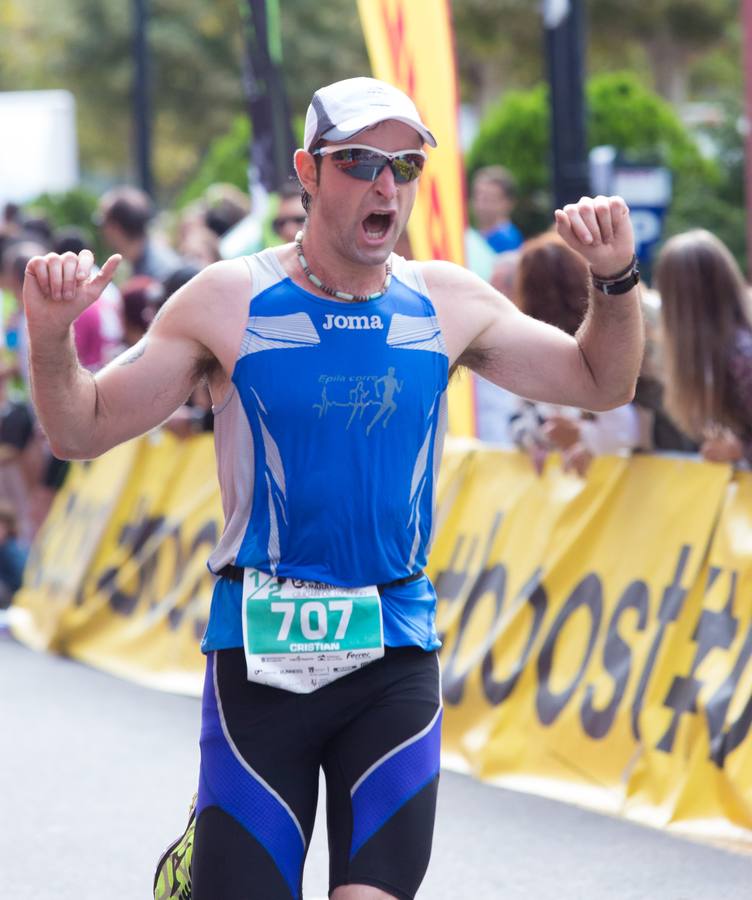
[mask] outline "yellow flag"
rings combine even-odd
[[[457,125],[458,96],[449,0],[357,0],[374,76],[398,87],[414,100],[422,118],[437,138],[438,147],[431,151],[429,161],[421,177],[418,196],[408,227],[412,251],[417,260],[444,259],[464,265],[464,233],[466,220],[464,178]],[[454,435],[474,435],[476,431],[474,395],[471,378],[454,381],[450,389],[449,428]]]

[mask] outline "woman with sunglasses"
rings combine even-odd
[[[170,299],[139,346],[94,377],[80,369],[69,337],[71,321],[99,294],[119,263],[113,256],[93,278],[91,254],[37,257],[28,266],[25,290],[35,401],[57,456],[86,459],[157,424],[179,405],[200,377],[208,377],[214,403],[217,459],[227,526],[208,563],[218,576],[202,650],[207,654],[197,803],[185,834],[166,851],[155,878],[155,897],[194,895],[194,900],[288,900],[301,897],[303,864],[313,828],[320,768],[326,776],[331,900],[413,899],[429,862],[438,782],[441,714],[434,587],[423,571],[431,540],[435,482],[446,425],[446,390],[450,371],[460,364],[529,399],[599,410],[630,400],[643,348],[633,238],[625,203],[618,198],[584,199],[555,214],[559,233],[598,273],[586,320],[574,337],[524,315],[483,280],[448,262],[410,263],[392,252],[412,210],[429,148],[437,145],[410,98],[384,82],[358,77],[316,91],[306,117],[304,146],[294,156],[308,219],[293,243],[208,267]]]

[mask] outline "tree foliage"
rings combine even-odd
[[[704,130],[715,148],[718,175],[712,183],[698,179],[687,183],[682,190],[676,191],[665,229],[667,236],[698,227],[706,228],[723,240],[737,259],[743,271],[748,271],[746,239],[745,178],[745,152],[740,103],[738,99],[726,105],[724,118],[719,125],[709,126]]]
[[[0,0],[0,90],[67,88],[76,95],[82,166],[92,184],[99,186],[117,179],[132,178],[132,90],[131,3],[120,0]],[[213,138],[229,133],[233,120],[246,109],[242,86],[242,31],[238,0],[151,0],[149,36],[152,66],[155,175],[165,199],[171,198],[198,170]],[[589,24],[588,66],[593,72],[626,67],[639,68],[668,95],[677,89],[692,97],[740,89],[738,0],[584,0]],[[545,76],[540,4],[531,0],[451,0],[463,99],[482,110],[492,105],[504,91],[535,86]],[[370,71],[355,0],[279,0],[285,78],[294,115],[302,117],[312,90],[323,83]],[[666,67],[676,82],[666,83]]]
[[[738,0],[584,0],[588,71],[596,72],[631,68],[649,71],[653,83],[661,94],[677,102],[686,99],[696,90],[716,89],[724,83],[740,84],[738,57],[736,66],[705,68],[705,58],[733,40],[739,17]],[[452,6],[464,96],[485,108],[502,89],[530,87],[545,77],[544,37],[541,24],[540,3],[529,0],[453,0]]]
[[[629,72],[593,76],[586,86],[588,147],[610,143],[626,160],[666,165],[672,170],[676,192],[688,191],[696,180],[711,186],[718,183],[719,173],[716,166],[702,157],[696,143],[671,107]],[[529,233],[545,227],[550,220],[550,127],[547,88],[540,86],[526,92],[510,92],[487,114],[467,158],[469,174],[484,165],[502,164],[510,170],[517,180],[521,195],[517,215],[524,230]]]
[[[251,135],[251,129],[248,117],[241,114],[234,119],[228,132],[215,139],[208,149],[202,161],[198,171],[181,193],[175,205],[181,207],[203,196],[205,192],[212,184],[219,183],[231,184],[246,192],[249,188],[249,147]]]

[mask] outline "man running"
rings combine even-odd
[[[358,77],[317,90],[307,114],[304,146],[294,158],[309,219],[294,243],[208,267],[171,298],[141,343],[95,376],[82,369],[75,356],[70,325],[97,297],[119,264],[115,255],[92,277],[92,254],[35,257],[28,265],[24,296],[30,334],[34,400],[56,456],[88,459],[159,424],[181,405],[201,376],[208,376],[214,403],[218,471],[227,525],[209,563],[217,577],[203,649],[207,656],[192,875],[194,900],[288,900],[301,897],[302,870],[313,827],[320,767],[326,775],[331,900],[413,899],[430,856],[438,778],[441,715],[434,589],[423,571],[430,544],[435,482],[446,424],[446,389],[450,371],[459,364],[530,399],[597,410],[618,406],[631,399],[643,349],[633,237],[626,206],[620,198],[586,198],[555,213],[558,232],[598,273],[586,320],[575,338],[520,313],[509,301],[472,273],[448,262],[409,263],[391,252],[410,215],[431,135],[408,96],[379,81]],[[382,419],[371,431],[372,415],[348,417],[348,398],[357,386],[374,392],[380,382]],[[322,414],[321,385],[326,385],[326,414]]]

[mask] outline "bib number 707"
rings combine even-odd
[[[329,627],[328,620],[328,612],[340,612],[340,616],[336,631],[333,639],[339,641],[345,638],[352,613],[353,600],[330,600],[327,604],[317,600],[311,600],[300,604],[300,627],[302,635],[308,640],[318,640],[327,636]],[[286,641],[289,636],[296,610],[296,603],[292,601],[273,601],[270,607],[272,612],[283,616],[277,637],[277,641]],[[314,617],[316,622],[315,626],[311,623]]]

